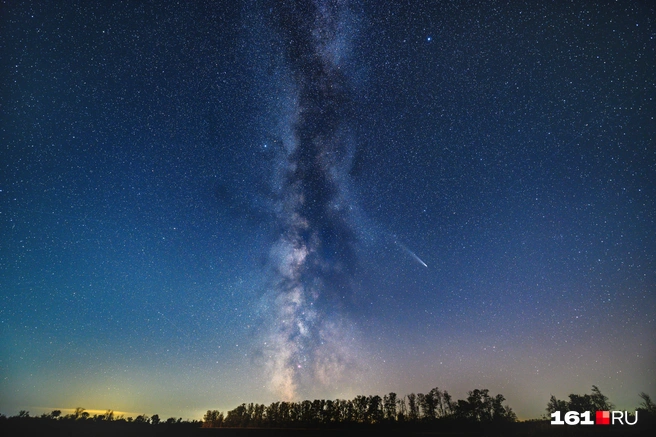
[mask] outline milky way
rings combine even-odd
[[[348,80],[342,69],[350,29],[345,23],[349,11],[346,2],[307,2],[275,4],[273,25],[279,33],[286,51],[284,55],[295,87],[293,115],[286,121],[287,134],[280,155],[282,171],[278,173],[277,211],[278,237],[270,252],[272,276],[271,291],[266,297],[270,320],[270,330],[267,335],[267,366],[273,391],[285,399],[294,399],[309,386],[334,384],[354,363],[349,325],[339,310],[340,302],[349,298],[352,269],[356,264],[354,249],[355,236],[348,217],[349,204],[345,199],[345,185],[354,143],[348,124],[352,98]]]
[[[311,1],[161,1],[153,2],[3,2],[0,17],[1,70],[0,121],[3,143],[0,159],[0,414],[72,412],[74,408],[199,419],[210,409],[228,411],[243,403],[267,404],[282,399],[348,399],[360,395],[425,393],[437,386],[462,400],[475,388],[503,394],[521,419],[540,418],[550,398],[587,393],[594,384],[621,410],[635,410],[641,393],[656,394],[656,292],[656,147],[654,2]]]

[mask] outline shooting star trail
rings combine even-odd
[[[397,241],[395,241],[396,244],[408,254],[411,256],[418,262],[425,267],[428,268],[427,264],[422,260],[412,251],[407,247],[401,243]]]

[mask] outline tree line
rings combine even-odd
[[[253,403],[244,403],[226,413],[209,409],[201,421],[196,420],[188,421],[173,417],[163,420],[156,414],[150,416],[143,414],[133,418],[115,414],[111,409],[102,414],[90,414],[83,408],[77,408],[70,414],[62,414],[61,409],[37,416],[30,416],[29,411],[22,411],[16,416],[10,417],[0,414],[0,435],[11,435],[17,431],[25,435],[42,435],[59,434],[76,436],[89,435],[156,436],[187,434],[197,428],[290,428],[311,428],[328,430],[332,428],[363,430],[367,429],[409,431],[408,435],[429,429],[459,432],[466,429],[474,430],[490,426],[502,429],[504,434],[525,433],[532,427],[541,432],[552,428],[549,424],[550,414],[558,411],[562,412],[609,411],[616,408],[597,386],[593,385],[591,394],[570,394],[567,400],[558,399],[552,395],[547,402],[546,415],[540,419],[516,424],[517,418],[510,406],[504,405],[505,397],[500,394],[493,396],[486,388],[469,391],[466,399],[454,400],[447,391],[435,388],[426,393],[411,394],[401,397],[393,393],[383,396],[357,396],[350,400],[321,400],[293,402],[274,402],[269,405]],[[656,424],[656,405],[645,392],[639,394],[642,401],[635,411],[639,412],[638,426],[631,429],[637,432]]]
[[[163,420],[157,414],[151,415],[142,414],[133,418],[115,414],[113,410],[108,410],[103,414],[91,414],[83,408],[76,408],[71,414],[62,414],[62,410],[56,410],[37,416],[31,416],[29,411],[23,410],[17,416],[7,417],[0,413],[0,435],[10,436],[17,435],[65,435],[73,437],[80,437],[92,435],[98,437],[107,437],[119,435],[123,437],[162,437],[186,435],[190,435],[202,426],[198,420],[188,421],[173,417]]]
[[[74,421],[79,422],[109,422],[126,423],[149,424],[155,425],[164,424],[199,423],[197,420],[189,421],[184,421],[180,418],[171,417],[162,421],[157,413],[151,416],[145,414],[139,415],[135,418],[131,417],[124,417],[124,415],[115,415],[113,410],[108,410],[103,414],[97,414],[91,415],[85,408],[78,407],[71,413],[63,416],[61,410],[54,410],[49,413],[45,413],[39,416],[30,416],[30,412],[22,409],[17,416],[10,417],[9,419],[34,419],[66,421],[70,422]],[[0,420],[7,420],[6,416],[0,414]]]
[[[576,394],[569,394],[569,400],[559,400],[552,394],[549,400],[546,409],[548,415],[558,411],[562,413],[569,411],[574,411],[581,413],[588,411],[610,411],[615,409],[615,405],[609,401],[609,398],[601,393],[600,389],[593,384],[591,393],[582,395]],[[656,417],[656,406],[647,393],[641,392],[639,395],[642,401],[635,411],[642,413],[642,417],[650,420]]]
[[[480,423],[508,423],[517,421],[516,415],[509,406],[503,404],[505,398],[500,393],[493,397],[487,389],[476,389],[469,392],[467,399],[454,401],[447,391],[435,388],[426,393],[410,394],[400,398],[393,392],[381,397],[377,395],[369,396],[360,395],[351,400],[306,400],[299,402],[274,402],[267,406],[255,403],[244,403],[225,414],[217,410],[208,410],[203,419],[202,426],[207,428],[228,427],[325,427],[347,425],[359,425],[431,423],[436,421],[455,420]]]

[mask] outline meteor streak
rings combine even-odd
[[[411,256],[418,262],[425,267],[428,268],[427,264],[422,260],[412,251],[407,247],[401,243],[397,241],[395,241],[396,244],[408,254]]]

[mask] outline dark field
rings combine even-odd
[[[11,418],[0,421],[0,433],[4,436],[95,436],[100,437],[111,436],[130,437],[135,436],[154,437],[158,436],[167,437],[199,436],[206,437],[250,437],[315,436],[326,437],[359,436],[411,436],[415,437],[444,436],[464,437],[485,436],[573,436],[642,436],[653,435],[653,421],[645,420],[634,426],[555,426],[546,421],[515,422],[501,425],[456,423],[439,423],[428,426],[399,424],[358,426],[320,429],[302,428],[202,428],[200,422],[187,422],[157,425],[121,422],[68,421],[33,418]]]

